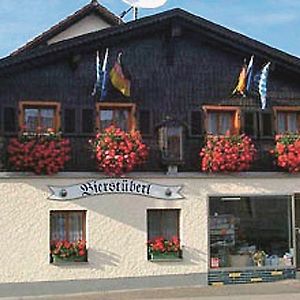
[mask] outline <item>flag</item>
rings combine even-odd
[[[241,94],[239,95],[245,96],[246,85],[247,77],[247,69],[246,60],[244,60],[244,63],[240,72],[238,81],[237,85],[232,93],[232,95],[237,94]]]
[[[108,69],[107,71],[108,60],[108,56],[109,52],[108,47],[105,52],[105,56],[103,61],[102,68],[101,68],[100,64],[99,51],[97,51],[96,60],[96,80],[92,94],[92,96],[95,96],[97,92],[97,91],[100,87],[100,94],[101,92],[100,99],[101,100],[103,100],[105,97],[107,93]]]
[[[257,86],[258,92],[260,96],[262,108],[262,110],[264,110],[266,106],[267,94],[267,83],[268,79],[269,69],[271,63],[269,61],[263,68],[260,72],[258,72],[254,78],[254,80]]]
[[[121,51],[118,55],[117,59],[114,66],[110,72],[110,77],[112,85],[118,90],[125,96],[129,97],[130,95],[130,90],[131,82],[125,76],[122,69],[121,62],[121,58],[122,54]]]
[[[247,94],[250,90],[253,74],[253,67],[254,59],[254,55],[252,55],[249,62],[247,69],[247,75],[246,73],[247,79],[246,90]]]

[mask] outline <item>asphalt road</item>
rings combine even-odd
[[[223,286],[217,287],[187,287],[141,290],[131,290],[107,292],[91,293],[72,295],[52,295],[33,297],[24,297],[18,298],[12,297],[0,298],[0,300],[14,300],[18,299],[27,300],[75,300],[145,300],[153,299],[174,300],[214,300],[212,299],[221,300],[293,300],[295,299],[300,300],[300,280],[287,280],[274,283],[266,283]]]

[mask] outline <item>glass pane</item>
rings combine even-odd
[[[213,112],[209,112],[207,116],[208,116],[208,126],[207,130],[208,132],[206,133],[213,134],[218,134],[218,113]]]
[[[129,112],[127,110],[123,110],[117,109],[119,110],[114,110],[114,121],[115,125],[122,129],[122,130],[127,131],[129,130],[128,125],[129,116]]]
[[[100,127],[102,130],[106,128],[112,124],[113,120],[113,111],[111,110],[101,110],[100,113]]]
[[[296,133],[298,131],[297,124],[297,113],[295,112],[293,113],[287,113],[287,123],[288,129],[287,127],[288,132],[291,132]]]
[[[83,239],[83,229],[82,231],[83,226],[82,213],[80,212],[73,212],[69,214],[69,241],[74,242],[72,241],[77,241],[81,239]]]
[[[51,240],[57,241],[58,240],[63,240],[67,239],[66,225],[66,221],[65,214],[63,213],[58,213],[54,212],[56,213],[51,213],[50,226],[50,236]]]
[[[168,130],[168,136],[167,134],[168,142],[167,148],[168,152],[168,158],[172,160],[180,160],[182,159],[181,142],[181,128],[169,127]]]
[[[282,112],[278,112],[277,117],[277,121],[278,133],[285,133],[287,130],[285,122],[285,117],[286,113]]]
[[[55,126],[54,121],[54,117],[55,113],[54,109],[42,109],[40,110],[41,118],[41,122],[40,127],[41,125],[42,129],[54,128]]]
[[[211,267],[215,268],[228,267],[233,267],[238,268],[268,266],[278,267],[290,266],[292,262],[293,251],[291,250],[291,233],[290,198],[287,196],[258,196],[256,197],[211,197],[209,202],[210,220],[210,247]]]
[[[25,109],[24,111],[24,115],[26,128],[28,131],[35,131],[38,126],[38,109]]]
[[[223,135],[227,133],[225,132],[229,132],[231,131],[232,123],[232,113],[228,112],[224,113],[223,112],[219,114],[219,130],[218,134],[222,134]]]
[[[179,234],[178,225],[179,210],[175,209],[173,210],[149,210],[148,213],[148,239],[152,239],[158,237],[163,237],[166,239],[170,239],[174,236],[178,236]]]

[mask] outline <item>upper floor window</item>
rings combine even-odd
[[[205,113],[205,122],[206,132],[209,134],[219,135],[223,135],[227,133],[234,134],[239,133],[240,127],[240,108],[231,106],[204,106],[203,109]]]
[[[291,133],[295,133],[299,132],[300,126],[300,107],[281,107],[277,106],[272,108],[274,109],[274,110],[276,130],[277,133],[285,133],[289,132]]]
[[[20,112],[19,126],[25,126],[27,131],[34,131],[38,130],[44,131],[50,128],[52,128],[57,131],[60,127],[60,119],[59,114],[60,108],[60,104],[56,102],[44,102],[26,101],[22,101],[19,106]]]
[[[97,126],[101,131],[111,125],[115,125],[115,126],[120,128],[125,131],[130,131],[134,129],[136,124],[135,117],[135,104],[119,103],[97,103],[97,116],[98,114],[97,122]]]

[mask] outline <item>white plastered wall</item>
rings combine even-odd
[[[258,178],[232,178],[228,177],[198,178],[164,178],[146,177],[141,180],[170,185],[183,185],[182,193],[186,198],[182,200],[169,201],[130,195],[112,195],[98,196],[71,201],[59,202],[48,200],[48,185],[61,186],[85,182],[88,178],[65,179],[52,177],[36,178],[0,179],[1,198],[0,203],[1,218],[0,223],[1,232],[0,263],[1,267],[0,278],[0,283],[42,281],[54,281],[76,279],[89,279],[131,277],[176,274],[207,273],[208,269],[208,238],[207,234],[208,212],[207,200],[209,195],[279,195],[292,194],[300,184],[300,178]],[[89,262],[83,264],[59,266],[49,263],[49,211],[60,210],[87,210],[87,236],[89,251]],[[183,260],[179,262],[169,262],[157,263],[148,261],[146,255],[147,226],[146,221],[146,212],[147,208],[181,208],[180,228],[183,250]]]
[[[61,41],[65,40],[82,35],[92,32],[104,29],[108,27],[110,27],[110,25],[98,16],[94,14],[87,16],[78,22],[68,28],[64,31],[57,35],[51,39],[49,39],[48,44],[52,44]]]

